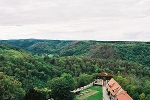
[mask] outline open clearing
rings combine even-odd
[[[92,87],[82,91],[81,92],[80,94],[76,96],[74,100],[102,100],[102,87],[98,86],[94,86]]]

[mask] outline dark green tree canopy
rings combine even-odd
[[[63,74],[63,76],[62,77],[58,77],[53,79],[49,82],[47,83],[50,84],[51,92],[51,97],[55,99],[53,100],[71,100],[75,97],[74,96],[70,91],[74,89],[73,84],[75,84],[71,82],[73,82],[73,78],[68,74],[67,76],[67,74]]]

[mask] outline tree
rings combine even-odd
[[[74,78],[72,76],[72,75],[65,73],[64,72],[61,76],[61,77],[66,79],[68,84],[70,85],[72,91],[74,88],[75,81]]]
[[[71,86],[70,83],[66,78],[62,77],[58,77],[56,78],[55,78],[48,82],[49,87],[50,85],[51,93],[51,98],[54,98],[54,100],[72,100],[74,97],[74,95],[70,92],[73,88],[72,84]]]
[[[143,93],[139,95],[140,99],[141,100],[145,100],[145,94]]]
[[[16,80],[13,78],[4,74],[3,72],[0,72],[0,100],[19,100],[23,99],[24,95],[25,95],[25,91],[20,87],[22,86],[21,82],[20,82],[17,80]]]
[[[145,100],[149,100],[150,96],[150,94],[148,94],[145,99]]]
[[[135,100],[140,100],[139,95],[137,92],[134,92],[134,94],[132,94],[132,98]]]
[[[89,77],[90,76],[86,74],[82,74],[79,76],[78,83],[78,87],[82,87],[90,83],[92,79],[93,78]]]
[[[124,88],[129,84],[129,80],[126,80],[128,79],[121,77],[123,76],[116,76],[115,78],[118,83]]]
[[[45,94],[41,92],[34,89],[30,89],[28,93],[25,95],[24,100],[47,100],[46,97],[46,92]]]

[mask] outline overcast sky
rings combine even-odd
[[[73,40],[97,40],[106,41],[110,40],[117,41],[123,40],[124,41],[150,41],[150,0],[0,0],[0,39],[25,39],[29,38],[44,39],[50,39]]]

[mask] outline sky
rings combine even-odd
[[[29,39],[27,38],[58,40],[87,40],[110,41],[150,41],[150,0],[0,0],[0,40],[15,39]]]

